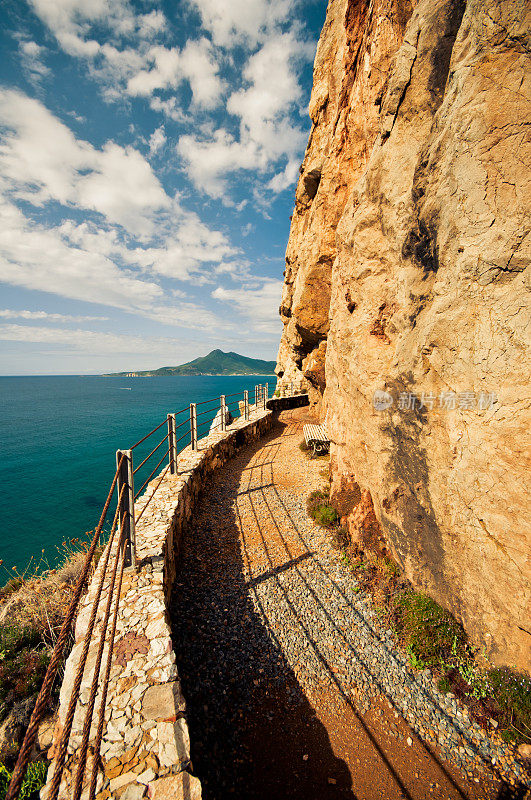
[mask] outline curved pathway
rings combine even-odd
[[[362,596],[325,532],[310,521],[305,510],[305,497],[322,483],[323,461],[310,459],[298,449],[307,409],[283,413],[272,435],[242,453],[217,473],[201,500],[189,534],[175,593],[173,632],[183,690],[187,702],[194,771],[202,781],[205,800],[219,800],[228,797],[250,800],[356,798],[360,800],[497,798],[526,797],[499,778],[509,778],[510,767],[454,703],[438,693],[428,675],[410,673],[404,656],[394,646],[391,632],[383,630],[371,610],[370,599]]]

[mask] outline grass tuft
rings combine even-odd
[[[501,709],[501,717],[499,721],[503,737],[507,741],[512,741],[516,743],[531,742],[531,678],[524,674],[514,671],[507,667],[491,668],[487,675],[494,699]]]
[[[330,504],[329,496],[328,492],[321,490],[316,490],[311,493],[307,501],[307,510],[309,515],[320,525],[327,528],[337,526],[339,519],[337,512]]]
[[[463,629],[452,615],[427,595],[408,590],[400,593],[396,598],[396,611],[395,624],[401,637],[412,656],[425,666],[435,666],[454,655],[465,654],[466,642],[466,637]]]
[[[43,761],[36,761],[29,764],[18,796],[18,800],[33,800],[33,798],[38,798],[38,793],[45,783],[47,774],[48,765]],[[3,764],[0,764],[0,800],[4,800],[12,774]]]

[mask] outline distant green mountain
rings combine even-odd
[[[226,353],[216,348],[207,355],[178,366],[160,368],[155,370],[113,373],[105,375],[105,377],[145,377],[175,375],[273,375],[276,362],[246,357],[233,352]]]

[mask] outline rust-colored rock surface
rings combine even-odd
[[[473,640],[485,646],[492,661],[528,668],[531,663],[529,481],[529,235],[531,84],[530,53],[531,6],[523,0],[423,0],[419,2],[331,0],[316,56],[310,114],[314,123],[301,171],[287,252],[281,315],[285,324],[278,357],[279,381],[308,385],[314,410],[328,422],[334,494],[352,497],[351,509],[341,509],[354,539],[374,542],[390,551],[415,585],[429,593],[461,619]]]

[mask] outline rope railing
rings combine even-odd
[[[166,420],[162,422],[151,431],[133,445],[128,449],[132,450],[134,449],[138,446],[151,436],[154,433],[158,430],[165,424]]]
[[[215,403],[219,403],[219,398],[217,397],[215,398],[203,401],[196,403],[197,406],[206,405],[206,404]]]
[[[167,433],[164,437],[149,454],[145,457],[143,461],[133,469],[133,475],[147,462],[162,445],[164,443],[169,439]]]
[[[197,413],[197,417],[200,417],[205,415],[208,414],[212,415],[215,412],[218,413],[216,412],[220,409],[216,407],[212,409],[208,409],[204,411],[200,412]]]
[[[16,800],[19,794],[37,734],[39,725],[49,705],[50,695],[53,683],[56,678],[63,654],[66,641],[71,630],[74,617],[78,609],[80,599],[87,580],[90,568],[93,562],[94,555],[117,483],[119,474],[123,459],[121,459],[118,465],[106,500],[80,575],[57,640],[33,711],[26,732],[17,760],[7,792],[5,800]]]
[[[255,403],[251,407],[247,390],[191,404],[187,408],[168,414],[166,418],[127,450],[118,450],[116,454],[116,470],[69,605],[17,759],[5,800],[17,800],[36,739],[39,725],[49,708],[52,688],[64,659],[65,646],[81,607],[81,598],[87,586],[91,568],[98,577],[94,595],[83,609],[89,618],[79,658],[75,666],[72,688],[64,723],[56,746],[53,772],[47,793],[47,800],[57,800],[65,767],[72,730],[91,644],[98,646],[88,700],[85,707],[81,743],[75,752],[77,763],[72,786],[72,800],[77,800],[86,795],[86,776],[89,753],[92,759],[88,800],[95,799],[98,776],[99,755],[105,721],[105,713],[122,583],[125,570],[136,568],[136,528],[167,475],[178,473],[177,457],[186,447],[186,438],[194,451],[198,449],[198,430],[211,425],[220,412],[220,423],[214,430],[226,431],[229,409],[243,404],[242,419],[249,420],[251,411],[264,409],[268,393],[267,385],[255,388]],[[137,465],[133,466],[133,451],[164,426],[168,427],[166,434]],[[95,566],[95,553],[102,536],[103,527],[115,492],[117,496],[116,508],[107,541],[99,563]],[[166,451],[135,493],[134,479],[161,448]],[[155,481],[154,487],[140,511],[135,511],[135,503],[150,483]],[[99,692],[101,696],[97,713],[97,726],[94,742],[89,741]],[[168,462],[160,475],[154,477],[166,458]],[[185,413],[187,417],[176,425],[176,417]],[[212,406],[197,413],[197,406]],[[198,417],[211,415],[198,423]],[[184,428],[183,433],[177,438],[176,432]],[[226,398],[239,398],[228,403]]]
[[[136,500],[152,479],[164,460],[170,453],[170,448],[168,448],[148,477],[144,482],[138,492],[134,495],[134,499]]]

